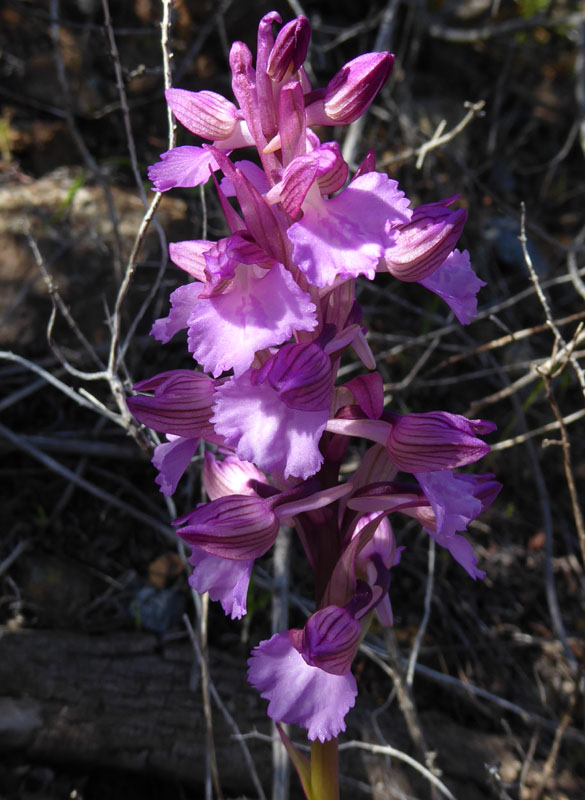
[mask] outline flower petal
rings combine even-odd
[[[217,389],[212,421],[218,434],[225,437],[226,444],[234,448],[239,458],[253,463],[266,472],[280,471],[287,477],[292,475],[306,479],[317,472],[323,461],[318,445],[329,415],[328,410],[308,411],[290,409],[281,400],[277,392],[267,381],[259,385],[251,385],[252,370],[241,375],[230,380]]]
[[[194,146],[182,146],[170,150],[160,155],[161,160],[148,168],[148,176],[157,191],[163,192],[176,187],[192,187],[205,184],[210,177],[210,169],[214,171],[219,168],[212,153],[208,150]]]
[[[194,566],[194,572],[189,578],[190,585],[200,593],[209,592],[211,600],[220,602],[226,615],[230,615],[232,619],[239,619],[246,614],[246,601],[249,582],[254,559],[239,561],[223,558],[205,552],[197,547],[193,547],[188,562]]]
[[[354,278],[364,274],[370,279],[374,278],[379,259],[390,242],[389,234],[390,226],[409,221],[408,201],[396,182],[381,173],[369,172],[356,179],[338,195],[330,199],[323,199],[313,188],[303,206],[303,218],[288,228],[288,236],[293,245],[293,259],[312,284],[321,288],[332,284],[338,276],[343,279]]]
[[[317,326],[316,309],[309,296],[299,288],[290,274],[281,264],[275,264],[269,271],[243,265],[239,266],[233,282],[224,292],[206,299],[200,298],[193,307],[188,323],[189,331],[188,337],[189,349],[204,369],[217,377],[223,372],[233,368],[235,375],[240,375],[251,365],[258,350],[280,344],[290,338],[295,330],[312,330]]]
[[[188,467],[199,443],[199,438],[173,437],[173,441],[160,444],[155,447],[152,463],[159,472],[154,482],[160,486],[160,491],[167,497],[172,495],[176,490],[178,482]]]
[[[249,660],[248,681],[269,701],[268,714],[274,721],[296,724],[307,729],[309,741],[318,739],[322,742],[338,736],[346,727],[344,717],[354,704],[357,693],[356,680],[350,672],[344,675],[333,675],[307,663],[293,645],[288,632],[275,634],[270,640],[263,641],[253,651]]]
[[[456,248],[434,273],[420,282],[426,288],[432,291],[445,301],[462,324],[469,324],[477,314],[477,294],[480,288],[487,285],[477,277],[470,265],[470,259],[468,251],[459,252]]]

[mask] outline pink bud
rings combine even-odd
[[[436,271],[453,250],[461,233],[467,217],[467,211],[460,209],[453,211],[445,207],[445,203],[434,203],[425,206],[421,206],[414,211],[411,221],[398,227],[396,231],[396,238],[392,246],[386,251],[384,261],[389,272],[398,279],[409,282],[424,280]]]
[[[265,476],[254,465],[249,462],[241,460],[233,455],[228,455],[223,461],[219,461],[209,450],[205,452],[202,478],[205,489],[211,500],[234,494],[255,496],[255,491],[250,485],[250,480],[265,481]]]
[[[389,76],[393,65],[394,56],[386,52],[364,54],[347,63],[330,81],[324,93],[316,92],[307,97],[307,121],[309,125],[322,124],[320,125],[348,124],[359,118],[367,109]]]

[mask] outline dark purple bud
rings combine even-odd
[[[462,416],[445,412],[436,411],[427,413],[400,415],[383,415],[393,424],[386,443],[386,450],[391,461],[401,470],[412,473],[420,473],[453,469],[475,462],[487,454],[491,448],[475,435],[483,435],[497,429],[493,423],[482,420],[470,420]]]
[[[256,496],[240,495],[229,495],[200,506],[189,514],[175,521],[175,524],[183,525],[176,531],[188,544],[193,545],[210,554],[233,560],[240,561],[258,558],[269,550],[276,538],[279,528],[279,522],[272,510],[270,502]]]
[[[187,438],[197,437],[218,443],[223,441],[215,432],[210,420],[216,382],[203,373],[187,370],[173,370],[158,375],[137,384],[132,388],[138,391],[154,391],[154,396],[140,395],[127,398],[127,405],[132,414],[141,422],[154,430]]]
[[[285,25],[278,34],[268,60],[267,72],[271,79],[279,84],[299,69],[305,60],[311,35],[310,21],[304,16],[300,16]]]
[[[467,212],[462,209],[453,211],[445,207],[445,203],[434,203],[415,209],[411,221],[398,227],[395,231],[396,237],[392,246],[386,250],[384,259],[388,271],[396,278],[409,282],[424,280],[435,272],[452,252],[460,236],[467,217]]]
[[[331,674],[338,675],[343,675],[349,672],[359,644],[362,632],[359,622],[346,610],[335,605],[330,605],[314,613],[307,621],[303,630],[292,630],[289,634],[293,646],[300,652],[307,664],[318,667]]]

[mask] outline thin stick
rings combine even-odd
[[[571,460],[571,447],[566,427],[552,388],[552,380],[549,374],[544,377],[548,401],[559,426],[563,456],[563,465],[566,479],[569,490],[573,515],[577,531],[583,563],[585,566],[585,523],[579,502]]]
[[[380,21],[379,31],[375,41],[374,50],[379,51],[383,51],[390,50],[393,36],[394,26],[394,19],[400,0],[388,0],[382,17]],[[348,164],[353,164],[355,152],[359,141],[362,137],[363,130],[368,116],[365,114],[349,125],[344,141],[342,151],[343,158]]]
[[[246,736],[241,733],[235,721],[219,695],[211,678],[209,681],[209,690],[214,701],[220,710],[232,732],[233,737],[240,743],[246,763],[250,771],[251,778],[258,795],[259,800],[267,800],[266,796],[254,765],[252,757],[246,743]],[[192,646],[201,666],[202,656],[200,647],[188,617],[185,615],[183,619],[188,631]]]
[[[441,673],[424,665],[416,664],[416,672],[433,682],[450,687],[465,696],[470,694],[485,700],[502,709],[519,717],[525,724],[549,730],[556,731],[558,727],[558,721],[549,719],[528,711],[520,706],[471,683],[464,682],[453,676]],[[362,642],[359,650],[366,655],[384,671],[388,676],[392,677],[390,668],[384,660],[386,656],[385,650]],[[585,733],[575,729],[567,729],[567,738],[585,745]]]
[[[376,754],[388,755],[406,763],[421,774],[439,791],[450,800],[457,800],[445,784],[436,777],[431,771],[407,754],[389,745],[377,745],[359,741],[353,740],[339,744],[339,751],[350,749],[359,749]]]
[[[65,99],[65,109],[63,113],[75,143],[82,157],[102,188],[111,223],[114,240],[114,270],[118,281],[121,275],[121,241],[118,227],[118,223],[111,190],[99,166],[88,149],[75,121],[72,110],[72,102],[71,95],[61,51],[59,39],[59,0],[51,0],[50,7],[50,33],[53,45],[58,80]]]
[[[18,363],[22,365],[31,371],[41,376],[46,382],[51,384],[79,405],[89,409],[94,412],[102,414],[122,428],[127,429],[127,426],[121,416],[109,410],[95,398],[87,392],[83,396],[79,393],[53,375],[42,367],[10,351],[0,351],[0,358]],[[91,400],[84,399],[84,396],[92,398]]]
[[[418,657],[430,616],[434,583],[435,557],[436,548],[434,539],[429,537],[428,567],[426,588],[424,602],[424,611],[422,620],[416,635],[409,659],[406,677],[406,682],[409,689],[412,689],[415,669]]]
[[[416,168],[420,169],[427,154],[433,150],[438,148],[450,142],[454,139],[477,117],[482,115],[485,105],[485,101],[481,100],[479,102],[473,103],[468,102],[464,103],[464,108],[469,109],[465,115],[451,130],[444,134],[442,134],[443,127],[439,127],[431,139],[417,148],[409,148],[394,156],[389,156],[380,160],[377,168],[381,168],[405,161],[416,156],[417,157]]]

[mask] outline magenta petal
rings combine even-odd
[[[438,537],[449,537],[457,531],[465,530],[469,522],[477,517],[482,511],[482,503],[474,494],[475,485],[466,480],[466,476],[446,470],[438,472],[416,473],[415,476],[430,503],[435,516],[435,529]]]
[[[214,247],[214,243],[206,240],[189,240],[169,244],[169,255],[173,263],[201,282],[205,282],[206,278],[205,273],[205,254]]]
[[[313,331],[317,324],[315,306],[308,295],[300,289],[288,271],[280,264],[275,264],[269,271],[241,264],[231,285],[222,293],[206,299],[200,299],[193,308],[188,324],[189,328],[188,340],[190,351],[205,370],[217,377],[223,372],[233,368],[235,375],[241,375],[251,364],[257,351],[280,344],[290,338],[295,330]]]
[[[266,472],[280,471],[287,477],[293,475],[305,479],[316,473],[323,462],[323,457],[319,450],[319,440],[325,428],[329,414],[328,410],[318,411],[303,411],[290,409],[282,402],[277,393],[268,382],[255,386],[250,381],[252,372],[248,371],[242,375],[227,382],[217,389],[212,421],[218,434],[225,437],[226,443],[235,449],[237,455],[242,459],[253,463]]]
[[[358,621],[346,610],[335,605],[330,605],[314,613],[307,621],[304,628],[297,648],[307,663],[312,666],[318,667],[333,675],[344,675],[349,672],[360,642],[362,630]],[[292,636],[293,644],[296,644]]]
[[[454,559],[463,567],[474,580],[485,578],[485,572],[477,568],[478,560],[473,551],[472,545],[462,536],[455,534],[447,539],[441,540],[434,536],[439,544],[449,550]]]
[[[420,206],[414,211],[410,222],[397,228],[395,241],[385,253],[385,261],[388,271],[397,278],[404,281],[421,281],[432,276],[453,250],[463,228],[468,213],[462,209],[453,211],[443,203],[434,203],[426,206]]]
[[[248,680],[269,702],[267,715],[275,721],[296,724],[307,729],[309,741],[318,739],[322,742],[338,736],[346,728],[345,715],[354,704],[357,693],[356,681],[350,671],[344,675],[334,675],[308,664],[293,646],[288,632],[275,634],[271,639],[262,642],[253,650],[249,661]]]
[[[235,561],[206,553],[194,546],[188,561],[194,566],[194,572],[189,578],[190,585],[200,593],[209,592],[211,600],[220,602],[226,615],[230,615],[232,619],[239,619],[246,614],[246,601],[249,582],[254,560]]]
[[[264,171],[258,165],[246,160],[241,160],[234,163],[234,165],[250,182],[258,191],[260,194],[264,194],[270,189],[270,185]],[[222,190],[227,197],[236,197],[236,192],[232,180],[225,176],[221,181],[220,185]]]
[[[468,251],[454,250],[434,273],[420,282],[426,288],[432,291],[445,301],[462,324],[469,324],[477,313],[477,291],[486,284],[478,278],[471,267]]]
[[[362,54],[345,64],[331,80],[327,87],[325,96],[324,109],[328,118],[337,123],[348,124],[359,118],[366,110],[380,89],[389,77],[394,61],[394,56],[386,52],[373,52]]]
[[[306,57],[311,34],[309,20],[304,16],[299,16],[285,24],[279,32],[268,59],[267,70],[268,75],[276,82],[281,82],[301,67]]]
[[[256,375],[253,383],[262,382],[266,376],[269,383],[278,393],[281,400],[288,408],[303,411],[326,411],[330,410],[333,379],[330,360],[319,345],[312,343],[305,344],[288,344],[281,348],[278,352]]]
[[[383,381],[381,375],[377,372],[373,372],[353,379],[346,383],[345,387],[351,391],[356,402],[369,419],[379,419],[384,407],[384,400]]]
[[[178,482],[189,465],[199,443],[199,438],[184,438],[180,437],[172,441],[160,444],[155,448],[152,463],[159,472],[155,482],[160,486],[160,490],[166,497],[171,496],[175,492]]]
[[[279,523],[268,502],[256,496],[238,495],[228,495],[202,505],[189,514],[174,522],[183,525],[176,531],[188,544],[193,545],[210,554],[238,561],[245,561],[259,557],[269,550],[276,538],[279,527]]]
[[[175,187],[192,187],[205,184],[210,177],[210,169],[215,171],[219,168],[212,153],[200,147],[192,146],[181,146],[161,154],[161,160],[148,168],[148,176],[157,191],[163,192]]]
[[[378,262],[389,243],[389,230],[392,225],[407,222],[410,218],[407,200],[395,181],[380,173],[370,172],[359,177],[338,195],[330,199],[324,199],[312,192],[308,196],[303,207],[304,214],[301,220],[292,224],[288,230],[288,236],[293,245],[293,259],[312,284],[321,288],[330,285],[338,278],[347,279],[365,275],[370,279],[374,278]]]
[[[152,336],[162,343],[166,343],[170,341],[176,333],[188,327],[188,321],[203,288],[203,284],[197,282],[178,287],[170,296],[171,308],[167,317],[161,318],[154,322],[150,332]]]

